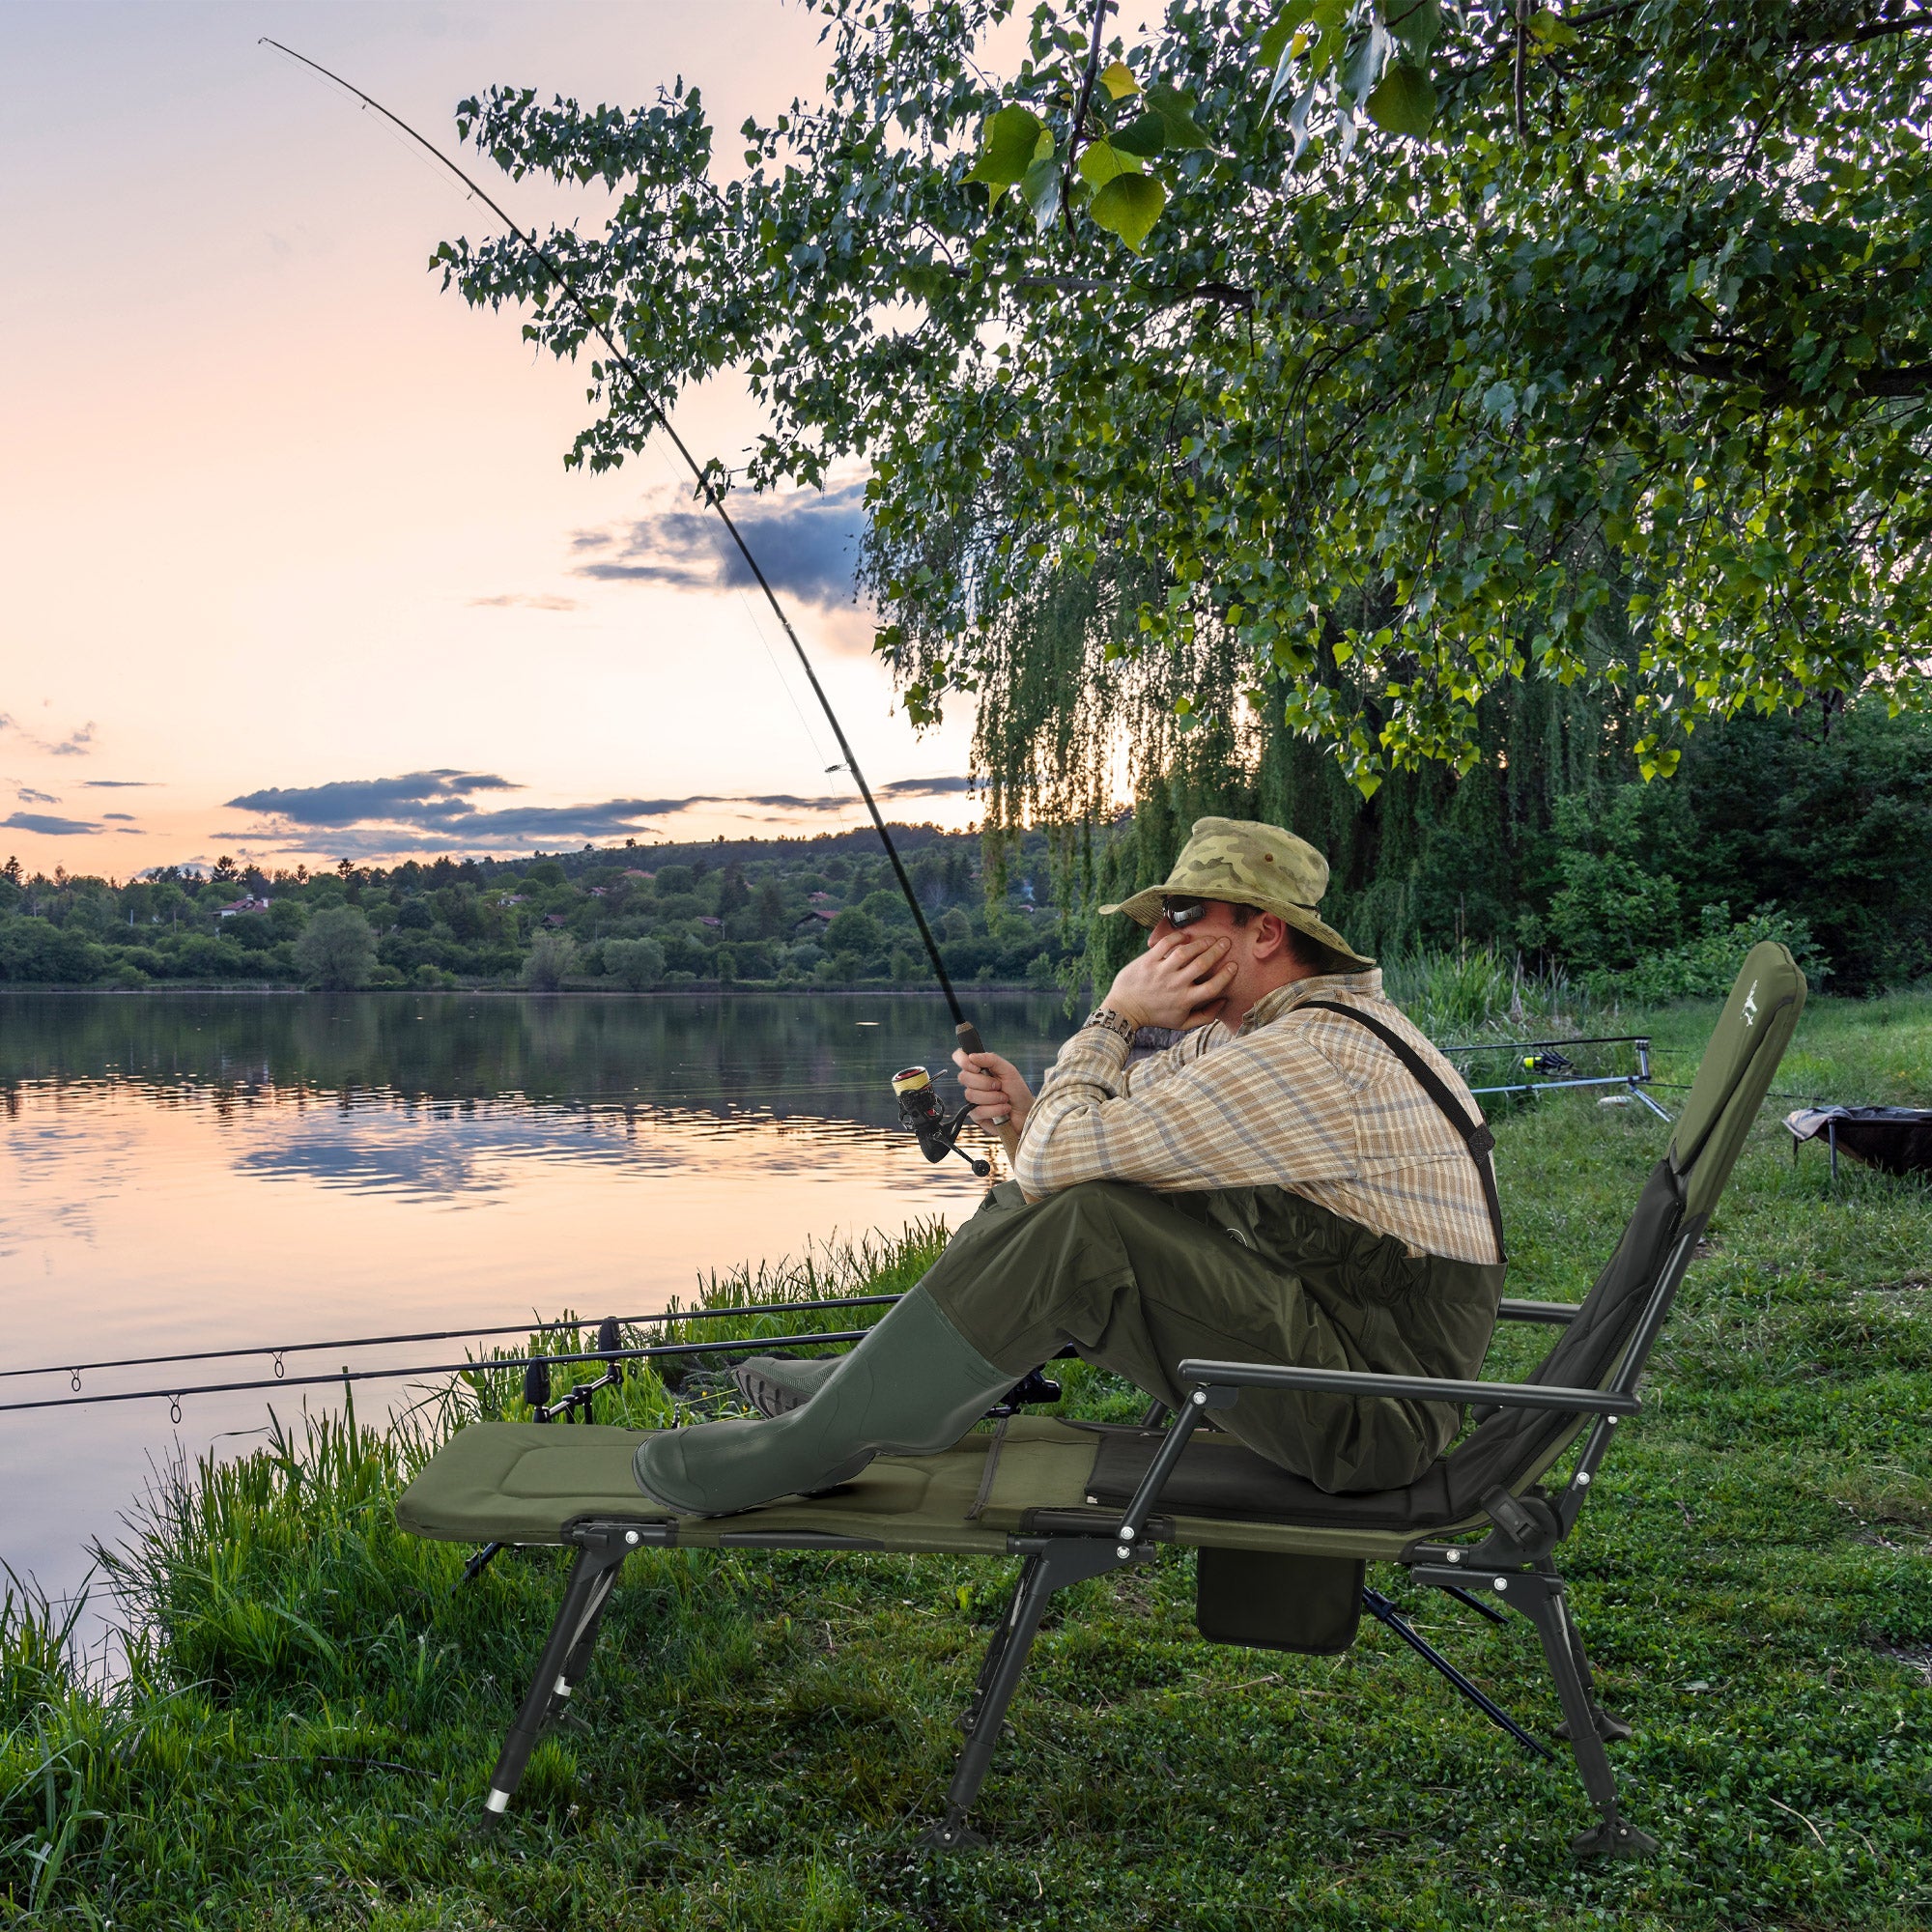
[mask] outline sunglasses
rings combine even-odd
[[[1199,896],[1165,896],[1162,901],[1163,918],[1174,930],[1181,930],[1203,919],[1213,901]]]

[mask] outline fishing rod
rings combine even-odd
[[[581,1321],[552,1321],[399,1334],[186,1351],[148,1356],[0,1370],[0,1379],[61,1374],[77,1378],[81,1374],[127,1367],[165,1366],[187,1361],[230,1359],[266,1355],[275,1359],[299,1352],[381,1347],[508,1334],[526,1335],[581,1329],[590,1325]],[[662,1312],[606,1319],[629,1326],[776,1314],[832,1311],[891,1304],[900,1297],[895,1293],[821,1299]],[[277,1370],[277,1381],[286,1380]]]
[[[659,1357],[768,1350],[782,1347],[822,1346],[858,1342],[869,1331],[856,1329],[759,1338],[744,1338],[705,1342],[657,1344],[631,1348],[610,1347],[587,1351],[358,1370],[347,1369],[327,1375],[54,1397],[0,1404],[0,1414],[148,1400],[166,1400],[172,1405],[172,1421],[181,1421],[180,1402],[186,1396],[326,1385],[440,1374],[471,1375],[515,1370],[532,1371],[578,1363],[611,1363]]]
[[[544,270],[590,333],[596,335],[630,381],[639,401],[663,431],[694,477],[699,495],[719,518],[790,643],[830,727],[885,850],[949,1009],[961,1048],[971,1056],[986,1051],[977,1029],[964,1012],[916,891],[846,734],[790,618],[706,469],[698,464],[633,360],[584,300],[571,278],[539,242],[534,228],[527,233],[471,176],[413,128],[374,98],[334,71],[269,36],[259,42],[315,71],[379,114],[453,176],[507,228]],[[916,1129],[929,1160],[938,1160],[947,1150],[932,1151],[930,1123]],[[1009,1121],[999,1123],[999,1135],[1010,1156],[1019,1137]],[[949,1129],[955,1139],[965,1114]]]

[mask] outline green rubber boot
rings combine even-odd
[[[983,1359],[954,1329],[923,1288],[915,1287],[850,1352],[839,1358],[821,1387],[799,1408],[773,1418],[737,1418],[657,1433],[635,1453],[634,1469],[639,1487],[652,1499],[682,1514],[725,1515],[758,1506],[782,1495],[826,1490],[856,1475],[878,1454],[928,1454],[951,1446],[1013,1384],[1014,1374]]]
[[[838,1366],[841,1356],[831,1355],[810,1359],[756,1355],[732,1370],[735,1384],[745,1401],[766,1417],[777,1417],[802,1406],[814,1396]]]

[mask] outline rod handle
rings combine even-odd
[[[980,1055],[987,1051],[976,1026],[970,1021],[963,1020],[954,1028],[960,1047],[967,1055]],[[1015,1155],[1020,1137],[1018,1127],[1009,1120],[998,1127],[996,1131],[1009,1160]]]

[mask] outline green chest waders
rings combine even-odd
[[[1367,1026],[1395,1053],[1463,1140],[1478,1169],[1499,1261],[1481,1264],[1409,1253],[1403,1242],[1372,1232],[1278,1186],[1219,1190],[1193,1197],[1207,1219],[1275,1265],[1293,1272],[1335,1322],[1381,1371],[1471,1378],[1480,1369],[1500,1299],[1506,1260],[1499,1203],[1491,1158],[1493,1137],[1481,1118],[1471,1121],[1439,1078],[1401,1037],[1357,1010],[1330,1002],[1307,1002]],[[1308,1654],[1338,1654],[1351,1647],[1359,1621],[1366,1566],[1361,1559],[1205,1548],[1197,1556],[1196,1626],[1208,1641]],[[1427,1456],[1432,1462],[1455,1435],[1461,1413],[1447,1405],[1425,1405]]]

